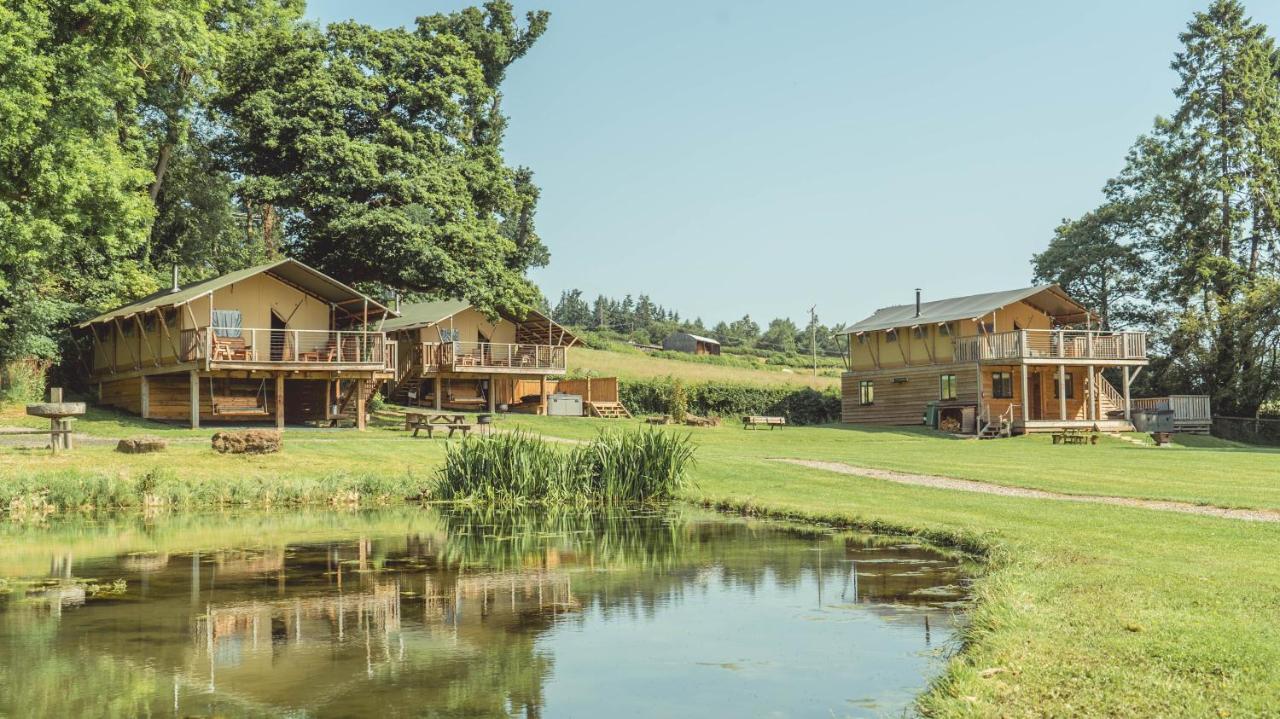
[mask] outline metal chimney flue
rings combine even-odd
[[[921,288],[915,288],[915,317],[918,318],[921,316]]]
[[[171,293],[175,293],[180,290],[179,279],[179,266],[175,263],[172,267],[172,276]]]

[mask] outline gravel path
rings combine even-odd
[[[771,458],[775,461],[843,474],[883,480],[903,484],[997,495],[1113,505],[1259,522],[1280,522],[1280,511],[1259,509],[1232,509],[1181,502],[1094,495],[1076,495],[993,484],[977,481],[866,468],[835,462],[785,458]]]

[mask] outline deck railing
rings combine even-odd
[[[1073,330],[1016,330],[1014,331],[967,337],[959,337],[954,339],[954,357],[956,361],[973,361],[1011,359],[1051,359],[1146,360],[1146,334],[1142,332],[1120,332]]]
[[[375,365],[380,369],[395,370],[397,361],[395,346],[382,332],[247,328],[212,331],[208,327],[182,331],[181,340],[184,361],[201,361],[220,364],[265,364],[276,363],[334,365]]]
[[[460,371],[491,369],[566,370],[566,347],[541,344],[520,344],[458,341],[447,343],[421,343],[418,353],[418,358],[425,371]]]
[[[1164,397],[1144,398],[1136,398],[1131,400],[1132,410],[1173,410],[1175,422],[1184,421],[1203,421],[1208,423],[1212,418],[1210,399],[1209,395],[1173,395]]]

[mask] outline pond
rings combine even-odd
[[[690,508],[519,513],[401,507],[387,510],[99,516],[0,525],[0,716],[491,716],[554,717],[697,716],[873,716],[901,714],[946,660],[966,591],[963,560],[896,539],[718,515]]]

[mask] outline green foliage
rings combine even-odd
[[[36,402],[42,400],[45,394],[46,386],[46,362],[32,360],[19,360],[0,366],[0,403],[19,403]]]
[[[669,386],[669,395],[667,412],[676,423],[683,423],[688,412],[688,396],[685,390],[684,383],[678,378],[668,378]]]
[[[263,33],[234,49],[216,106],[230,130],[222,147],[233,170],[244,178],[237,191],[245,204],[276,207],[285,217],[285,242],[292,255],[348,281],[392,287],[414,294],[463,296],[482,309],[525,309],[535,302],[536,292],[522,275],[530,265],[545,262],[546,254],[532,228],[532,213],[537,194],[529,173],[505,167],[500,153],[504,120],[498,110],[498,85],[508,64],[525,53],[546,26],[546,14],[535,14],[525,30],[515,27],[509,2],[492,2],[483,13],[473,9],[454,16],[423,17],[415,31],[398,28],[380,30],[348,21],[323,28],[308,25]]]
[[[837,421],[840,416],[840,398],[835,390],[820,392],[811,388],[777,387],[717,382],[689,384],[682,389],[687,396],[687,409],[697,415],[731,417],[746,415],[768,415],[785,416],[791,424],[817,424]],[[621,401],[635,413],[670,413],[671,399],[676,381],[668,377],[642,380],[620,380],[619,392]]]
[[[1034,256],[1032,262],[1035,282],[1059,284],[1076,300],[1098,312],[1103,329],[1128,326],[1140,316],[1136,303],[1139,295],[1143,264],[1135,248],[1120,241],[1129,228],[1124,205],[1106,204],[1076,220],[1064,220],[1059,226],[1045,251]]]
[[[1206,11],[1196,13],[1180,39],[1183,46],[1172,63],[1180,82],[1173,92],[1179,104],[1172,116],[1158,118],[1152,131],[1135,142],[1122,173],[1107,185],[1108,204],[1059,234],[1085,242],[1086,251],[1124,262],[1123,251],[1139,253],[1145,262],[1137,281],[1168,358],[1156,383],[1179,391],[1210,393],[1216,413],[1250,415],[1280,387],[1276,351],[1280,344],[1280,211],[1280,90],[1275,69],[1276,47],[1265,27],[1250,20],[1237,0],[1215,0]],[[1063,261],[1052,261],[1047,274],[1097,275],[1104,267],[1077,272]],[[1115,288],[1131,281],[1122,276]],[[1113,241],[1122,232],[1118,249]]]
[[[689,436],[655,430],[602,433],[585,445],[563,450],[535,435],[521,430],[485,438],[470,438],[450,447],[431,494],[435,499],[509,505],[579,502],[617,503],[669,499],[685,486],[695,450]]]

